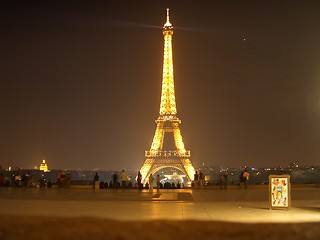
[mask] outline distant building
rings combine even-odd
[[[44,159],[43,161],[42,159],[42,163],[40,165],[40,169],[39,167],[40,171],[48,172],[49,171],[48,168],[47,164]]]

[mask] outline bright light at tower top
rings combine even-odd
[[[169,8],[167,8],[166,11],[167,11],[166,22],[164,25],[164,29],[172,29],[173,28],[171,22],[170,24],[169,13]]]

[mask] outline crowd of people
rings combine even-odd
[[[154,178],[153,174],[150,174],[147,178],[147,180],[144,185],[142,181],[142,176],[139,170],[138,172],[135,180],[133,184],[132,182],[125,170],[121,170],[123,171],[120,174],[120,180],[122,181],[119,181],[119,177],[117,172],[112,173],[112,179],[110,182],[106,181],[99,181],[100,176],[99,176],[97,172],[95,174],[93,180],[93,188],[95,189],[99,188],[100,189],[104,188],[121,189],[131,189],[133,188],[142,190],[143,189],[148,189],[152,192],[155,185],[157,189],[171,189],[182,188],[185,186],[178,181],[176,185],[174,182],[169,182],[167,181],[163,183],[161,181],[160,175],[158,175]]]
[[[175,189],[184,188],[185,186],[179,181],[175,183],[171,181],[163,181],[160,176],[151,174],[144,179],[142,179],[142,175],[139,170],[135,179],[130,178],[125,170],[120,171],[120,175],[115,170],[112,175],[112,180],[106,181],[101,180],[98,172],[95,173],[92,180],[92,185],[94,189],[112,188],[113,189],[131,189],[133,188],[142,190],[143,189],[148,189],[152,192],[154,187],[158,189]],[[24,187],[28,187],[51,188],[55,183],[58,188],[68,188],[71,184],[71,173],[58,170],[57,175],[56,182],[53,182],[49,179],[47,180],[44,175],[37,177],[34,176],[28,172],[22,174],[18,172],[13,174],[9,185],[2,172],[0,175],[0,186],[5,186]],[[204,173],[200,171],[196,171],[192,182],[191,187],[195,189],[204,189],[206,182]],[[219,174],[217,184],[220,189],[227,189],[228,183],[228,175],[226,171]],[[247,189],[250,175],[246,169],[240,173],[239,178],[240,187]]]
[[[11,186],[13,187],[34,188],[44,188],[48,187],[49,189],[52,185],[52,183],[50,180],[46,180],[45,176],[43,174],[39,176],[40,175],[34,175],[27,171],[25,172],[21,172],[17,171],[12,173],[11,177],[5,176],[1,171],[0,176],[0,187],[7,187]]]
[[[121,182],[119,181],[119,177],[116,171],[112,174],[112,179],[110,182],[106,181],[100,181],[99,183],[99,178],[100,178],[97,172],[95,174],[93,180],[93,187],[94,189],[98,188],[101,189],[106,188],[119,189],[117,188],[125,189],[129,189],[134,188],[134,187],[127,174],[125,170],[122,170],[120,177]]]
[[[239,184],[242,189],[243,186],[246,190],[248,187],[249,177],[250,175],[246,169],[240,173],[239,178]],[[228,183],[228,177],[227,172],[222,172],[218,177],[218,185],[220,189],[227,189]]]
[[[194,175],[194,179],[192,183],[192,187],[196,189],[198,188],[203,189],[204,189],[205,183],[205,175],[200,171],[199,170],[199,174],[197,170]]]

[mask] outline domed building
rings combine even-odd
[[[40,165],[40,171],[48,172],[49,171],[48,168],[46,161],[47,160],[42,160],[42,163]]]

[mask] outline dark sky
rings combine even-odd
[[[52,1],[26,2],[2,1],[0,8],[0,164],[3,168],[14,167],[30,168],[41,163],[42,158],[46,159],[50,168],[75,169],[139,169],[144,161],[144,151],[150,149],[156,126],[154,121],[159,114],[162,73],[163,41],[162,27],[165,22],[166,6],[171,8],[171,22],[175,28],[173,40],[175,83],[178,117],[182,120],[181,131],[187,149],[191,150],[192,161],[195,167],[206,165],[237,167],[245,165],[258,167],[285,166],[293,161],[305,165],[320,165],[320,1],[201,1],[118,1]]]

